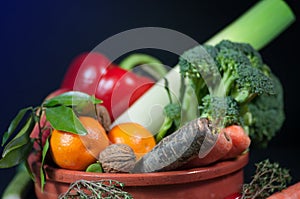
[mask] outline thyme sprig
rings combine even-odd
[[[280,167],[279,163],[271,163],[268,158],[265,160],[255,164],[256,168],[255,174],[249,184],[244,184],[242,193],[243,193],[241,199],[260,199],[265,198],[276,192],[281,190],[287,187],[287,183],[288,185],[292,179],[289,173],[289,170],[284,168]]]
[[[124,184],[115,180],[104,180],[96,181],[78,180],[71,184],[68,190],[64,193],[59,196],[59,199],[68,199],[72,198],[77,199],[75,198],[86,199],[132,199],[133,197],[127,192],[123,190]]]

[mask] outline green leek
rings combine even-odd
[[[274,39],[284,31],[288,27],[295,21],[295,16],[290,8],[287,3],[282,0],[263,0],[265,1],[260,1],[242,15],[236,20],[230,24],[224,29],[207,41],[206,44],[214,45],[218,43],[223,39],[226,39],[237,42],[242,42],[251,44],[256,50],[260,50]]]
[[[256,50],[259,50],[265,46],[292,24],[295,19],[295,17],[292,11],[286,3],[282,0],[264,0],[257,3],[237,19],[230,24],[221,31],[206,42],[204,44],[215,44],[223,39],[227,39],[238,42],[243,42],[251,44]],[[164,116],[163,109],[169,102],[168,96],[164,88],[164,81],[160,80],[121,115],[115,120],[112,126],[125,122],[135,122],[144,126],[154,134],[158,132],[164,120]],[[167,73],[165,77],[169,83],[170,89],[175,100],[179,98],[181,81],[179,71],[179,66],[176,66]]]

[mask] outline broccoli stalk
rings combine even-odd
[[[199,45],[183,53],[183,55],[179,57],[179,63],[181,76],[186,79],[185,85],[181,85],[185,89],[190,86],[192,87],[194,91],[197,95],[197,100],[199,101],[209,92],[207,84],[210,83],[214,84],[216,82],[205,82],[209,80],[216,81],[216,76],[218,75],[218,71],[214,63],[213,58],[216,54],[216,49],[209,46],[205,46]]]
[[[199,116],[199,105],[201,105],[202,99],[210,93],[211,93],[215,96],[224,96],[224,92],[221,92],[219,89],[221,78],[218,67],[214,60],[218,53],[217,49],[211,46],[207,45],[199,45],[183,53],[179,58],[179,64],[181,76],[186,80],[181,86],[185,92],[181,93],[184,96],[180,96],[182,107],[182,111],[181,118],[182,124],[192,120]]]
[[[163,123],[160,128],[158,132],[155,137],[157,143],[163,139],[166,135],[170,129],[172,129],[173,125],[175,128],[175,129],[179,127],[180,123],[180,116],[181,108],[179,104],[173,102],[170,92],[167,79],[165,78],[164,77],[165,83],[165,88],[167,92],[169,100],[170,103],[164,107],[164,111],[165,117]]]
[[[164,108],[165,117],[164,121],[155,138],[157,143],[163,139],[171,128],[172,128],[173,125],[175,125],[175,129],[179,127],[180,115],[180,108],[179,104],[175,104],[171,103]]]

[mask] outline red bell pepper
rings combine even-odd
[[[103,104],[107,109],[110,115],[112,121],[113,121],[138,99],[142,95],[155,83],[155,80],[142,76],[136,74],[130,71],[121,68],[113,64],[102,54],[95,52],[84,53],[75,58],[71,63],[66,73],[62,83],[61,88],[67,88],[73,90],[81,91],[91,95],[95,95],[96,98],[103,100]]]

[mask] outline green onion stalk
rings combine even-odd
[[[286,2],[282,0],[262,0],[257,3],[237,19],[231,23],[210,39],[203,44],[215,45],[225,38],[234,42],[239,42],[248,43],[253,46],[256,50],[260,50],[288,28],[295,20],[293,12]],[[163,107],[167,106],[170,102],[163,86],[164,79],[161,79],[120,116],[115,120],[112,126],[125,122],[136,122],[144,126],[154,134],[158,132],[164,120],[165,116],[163,111],[153,111],[154,107],[158,106]],[[179,73],[179,65],[175,65],[165,76],[169,83],[169,86],[175,99],[179,99],[180,95],[181,77]],[[188,106],[193,107],[195,106],[189,104]]]

